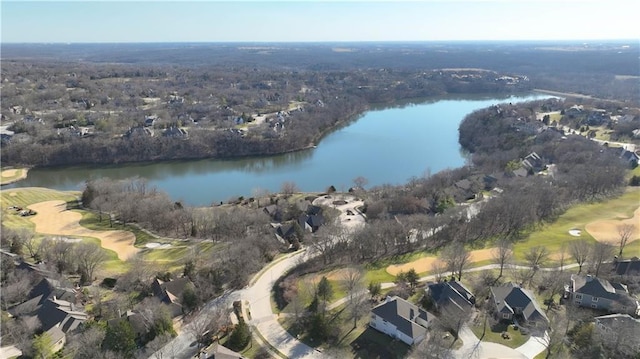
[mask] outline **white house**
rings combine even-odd
[[[428,313],[424,310],[401,298],[396,296],[387,298],[385,302],[375,307],[371,310],[370,326],[375,329],[392,337],[396,338],[409,345],[417,344],[425,338],[429,323],[432,319],[432,315]]]

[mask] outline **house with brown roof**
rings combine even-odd
[[[433,320],[433,316],[415,305],[399,297],[387,297],[384,303],[378,305],[371,310],[370,326],[379,331],[410,345],[416,344],[422,341],[425,337],[431,321]]]
[[[162,302],[168,305],[172,318],[183,314],[183,307],[181,303],[183,293],[188,286],[193,284],[188,277],[184,277],[165,282],[157,278],[152,282],[152,291],[157,298]]]

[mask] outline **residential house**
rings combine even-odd
[[[409,345],[417,344],[422,341],[425,337],[430,324],[433,319],[431,314],[411,303],[401,298],[396,296],[387,298],[384,303],[378,305],[371,310],[371,316],[369,325],[373,328],[394,338],[398,339]]]
[[[640,276],[640,259],[637,257],[625,260],[616,260],[613,265],[613,271],[616,275],[625,276],[629,275],[630,276]]]
[[[204,351],[204,357],[207,359],[245,359],[242,355],[225,347],[217,342],[215,342]]]
[[[188,277],[184,277],[165,282],[157,278],[153,281],[151,288],[154,295],[156,297],[162,302],[168,305],[172,318],[176,317],[183,314],[183,307],[181,303],[183,293],[188,286],[193,284]]]
[[[620,354],[630,358],[639,353],[640,353],[640,319],[634,318],[627,314],[613,314],[609,315],[601,316],[595,318],[595,332],[602,340],[603,344],[615,350]]]
[[[528,175],[528,171],[526,168],[522,167],[512,171],[511,174],[516,177],[525,177]]]
[[[630,151],[627,150],[623,148],[621,149],[619,157],[624,161],[630,164],[640,164],[640,157],[637,153]]]
[[[545,164],[543,160],[536,152],[532,152],[523,159],[521,163],[526,169],[531,171],[535,173],[539,172],[545,169]]]
[[[607,280],[589,275],[584,276],[576,275],[572,275],[570,285],[568,289],[571,301],[575,304],[579,306],[619,313],[625,313],[633,315],[640,315],[640,304],[637,299],[630,296],[627,287],[620,283],[611,283]]]
[[[129,323],[136,338],[136,340],[140,340],[143,337],[148,334],[153,324],[149,322],[149,321],[143,314],[136,310],[128,310],[126,313],[118,318],[111,319],[107,323],[109,326],[114,327],[122,321],[126,321]]]
[[[509,321],[521,321],[528,326],[544,330],[548,327],[548,318],[544,312],[537,303],[533,294],[527,290],[514,283],[506,283],[504,285],[490,288],[494,312],[497,319]]]
[[[279,206],[275,204],[271,204],[263,208],[263,211],[273,219],[279,222],[282,218],[282,212]]]
[[[445,310],[453,310],[461,314],[466,313],[475,305],[475,297],[468,288],[467,288],[459,281],[452,280],[447,282],[433,283],[428,284],[424,294],[431,298],[435,306],[440,311]]]
[[[145,127],[149,127],[153,126],[158,119],[158,117],[154,115],[150,116],[146,116],[144,121],[144,125]]]
[[[131,138],[142,137],[151,137],[155,134],[154,133],[151,129],[143,127],[137,126],[138,127],[133,127],[128,130],[124,135],[124,137],[131,139]]]
[[[172,126],[163,131],[162,135],[163,137],[180,138],[184,138],[188,137],[188,135],[187,131],[181,128],[174,126]]]
[[[286,243],[292,243],[293,240],[296,235],[295,228],[293,224],[291,223],[284,223],[282,224],[276,228],[276,236],[281,242]]]
[[[51,348],[53,353],[57,352],[63,348],[66,343],[66,334],[58,327],[53,327],[47,331],[46,332],[51,340]]]
[[[47,331],[53,327],[57,327],[65,333],[75,330],[78,326],[88,320],[88,315],[73,303],[58,299],[55,297],[44,302],[39,308],[35,314],[41,322],[42,328],[43,331]]]
[[[300,227],[308,231],[313,233],[317,231],[320,227],[320,226],[324,224],[324,218],[321,214],[313,215],[305,214],[301,214],[298,219],[298,223]]]
[[[574,105],[568,109],[567,108],[564,112],[564,114],[570,117],[573,117],[578,116],[583,114],[583,111],[584,109],[582,105]]]
[[[77,293],[74,289],[65,287],[60,281],[48,278],[44,278],[34,286],[30,291],[27,297],[28,299],[24,302],[12,307],[8,310],[11,315],[17,316],[33,314],[39,310],[41,306],[45,304],[47,300],[52,299],[61,300],[75,305]]]

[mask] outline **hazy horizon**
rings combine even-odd
[[[474,0],[443,1],[439,0],[394,2],[380,1],[246,1],[232,2],[210,1],[112,1],[108,2],[88,1],[1,1],[2,43],[246,43],[333,43],[374,42],[450,42],[517,41],[627,41],[640,39],[640,28],[635,25],[637,21],[632,2],[624,0],[602,1],[591,0],[535,1]]]

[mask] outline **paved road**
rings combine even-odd
[[[250,319],[248,323],[256,328],[269,344],[276,348],[280,352],[286,356],[292,358],[322,358],[321,354],[317,352],[312,348],[301,342],[289,334],[277,321],[277,315],[273,313],[271,305],[271,292],[274,282],[289,270],[308,258],[307,250],[303,249],[293,254],[271,266],[260,275],[250,288],[245,291],[242,296],[243,303],[250,303],[245,307],[250,313]]]
[[[201,314],[202,316],[220,306],[229,306],[232,301],[241,299],[243,303],[243,309],[248,312],[245,318],[249,318],[248,323],[258,330],[259,334],[272,346],[285,356],[291,358],[320,359],[326,356],[291,336],[277,321],[277,314],[273,313],[271,305],[271,291],[275,281],[297,265],[306,261],[318,253],[310,253],[305,248],[297,252],[289,254],[270,265],[254,277],[250,286],[242,290],[230,292],[207,303]],[[532,339],[516,350],[497,343],[480,342],[467,327],[467,331],[462,330],[460,336],[464,343],[462,348],[455,352],[461,358],[469,358],[472,351],[475,358],[489,359],[494,358],[512,358],[517,359],[532,358],[545,349],[544,341]],[[192,358],[196,353],[195,338],[189,330],[188,323],[178,336],[157,353],[149,357],[153,359],[169,358],[184,359]],[[355,209],[363,203],[353,200],[353,196],[342,196],[349,203],[335,207],[342,211],[340,218],[344,226],[348,228],[358,227],[364,224],[364,217]],[[470,269],[465,272],[472,272],[490,269],[499,269],[499,265],[494,264]],[[504,268],[528,269],[526,266],[511,265]],[[435,280],[435,276],[424,276],[419,281]],[[382,288],[389,288],[396,285],[393,283],[381,283]],[[337,306],[344,302],[344,298],[331,304]],[[577,264],[563,266],[564,269],[577,267]],[[329,199],[324,199],[322,204],[331,205]],[[556,270],[555,268],[540,268],[544,271]],[[350,215],[345,214],[347,210],[351,210],[354,214]]]

